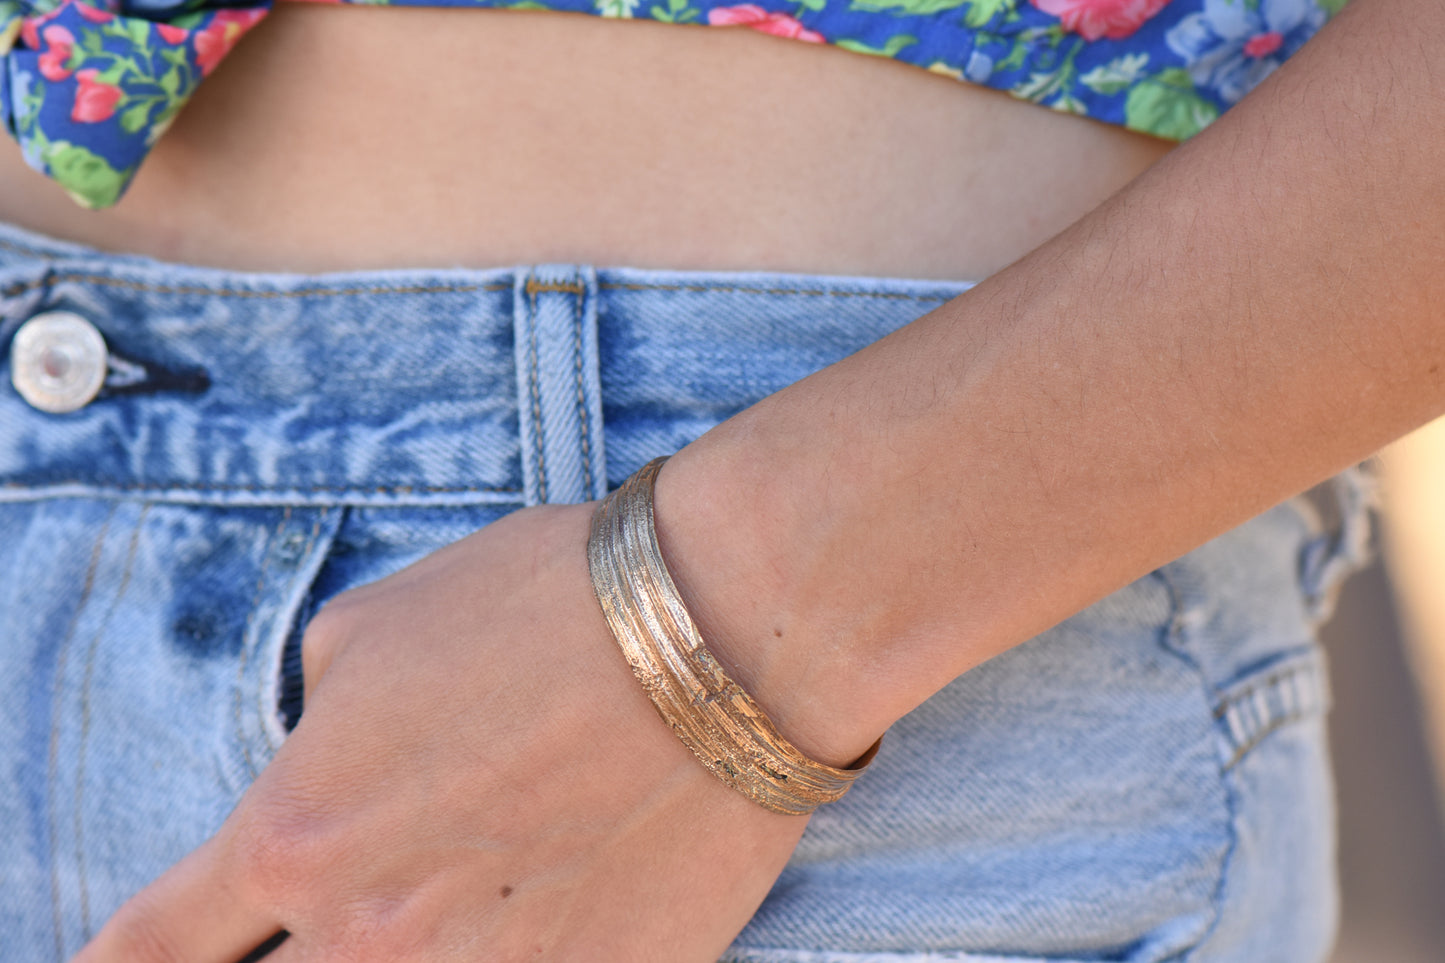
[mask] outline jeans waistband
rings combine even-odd
[[[970,286],[965,282],[747,272],[685,271],[550,264],[478,270],[391,270],[307,276],[218,271],[105,253],[0,226],[0,352],[7,352],[14,330],[39,312],[64,309],[88,319],[106,339],[110,365],[101,395],[79,411],[54,416],[29,408],[8,383],[0,391],[0,499],[45,493],[130,492],[153,498],[250,504],[463,504],[565,502],[599,497],[645,458],[678,448],[723,418],[946,302]]]

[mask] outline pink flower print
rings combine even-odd
[[[20,36],[25,48],[31,50],[39,50],[41,46],[41,40],[39,34],[39,28],[55,17],[59,13],[58,9],[48,13],[27,18],[22,21]]]
[[[713,8],[708,13],[709,25],[742,25],[774,36],[814,43],[824,43],[825,39],[822,34],[805,28],[796,18],[783,13],[766,11],[758,5],[749,3],[734,6]]]
[[[48,25],[40,32],[40,36],[49,47],[38,57],[39,70],[42,76],[51,81],[60,81],[69,77],[73,71],[65,65],[72,55],[75,38],[68,29],[60,25]]]
[[[112,13],[84,2],[76,2],[75,6],[78,13],[84,19],[96,23],[105,23],[115,18]]]
[[[99,72],[92,67],[75,72],[78,85],[70,117],[75,122],[94,123],[105,121],[111,117],[123,95],[119,87],[95,80]]]
[[[203,76],[208,75],[246,32],[265,15],[265,9],[250,9],[246,10],[222,9],[217,12],[209,25],[204,29],[193,34],[197,61]]]
[[[1247,40],[1242,48],[1245,55],[1252,58],[1259,58],[1268,56],[1278,50],[1283,44],[1283,35],[1278,31],[1268,31],[1254,35]]]
[[[178,45],[184,43],[189,35],[189,31],[185,29],[169,24],[165,24],[157,23],[155,28],[165,42],[172,45]]]
[[[1104,37],[1117,40],[1129,37],[1139,29],[1144,22],[1159,12],[1170,0],[1031,0],[1034,6],[1046,13],[1058,16],[1064,30],[1078,34],[1088,41],[1095,41]]]

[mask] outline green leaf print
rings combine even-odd
[[[122,129],[128,133],[135,133],[144,128],[153,104],[149,100],[130,107],[121,113],[119,122]]]
[[[126,18],[124,22],[129,36],[139,53],[144,56],[150,56],[149,45],[152,28],[150,22],[137,18]]]
[[[917,42],[917,38],[910,35],[899,34],[889,37],[883,47],[874,47],[856,40],[842,39],[836,41],[836,45],[845,49],[860,53],[891,58],[896,56],[899,51],[908,46]]]
[[[94,79],[100,83],[115,85],[119,84],[126,71],[127,67],[126,63],[122,62],[118,62],[111,65],[104,70],[99,72]]]
[[[871,12],[880,12],[892,10],[896,16],[915,15],[929,15],[956,8],[970,1],[968,0],[854,0],[850,5],[850,10],[859,10]]]
[[[1340,12],[1346,4],[1347,0],[1317,0],[1317,4],[1324,9],[1328,16],[1332,17]]]
[[[1016,6],[1018,0],[969,0],[969,7],[965,13],[964,20],[967,26],[977,29],[986,25],[1001,13],[1012,13]]]
[[[649,10],[649,14],[658,21],[672,23],[686,23],[694,20],[699,16],[699,11],[688,4],[688,0],[668,0],[667,9],[654,4]]]
[[[1108,95],[1117,94],[1139,80],[1149,60],[1148,53],[1135,53],[1116,58],[1106,64],[1097,66],[1080,77],[1080,82],[1099,94]]]
[[[1217,108],[1197,94],[1184,69],[1172,68],[1144,80],[1130,90],[1125,101],[1125,118],[1127,127],[1157,136],[1175,140],[1184,140],[1194,135],[1218,116]]]
[[[115,170],[105,159],[83,147],[64,141],[51,141],[45,145],[41,155],[52,176],[76,201],[90,209],[112,206],[118,198],[127,180],[127,173]]]

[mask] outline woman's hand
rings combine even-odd
[[[754,913],[792,852],[807,819],[771,814],[710,776],[662,722],[621,656],[592,592],[584,553],[591,505],[522,510],[388,578],[334,598],[308,627],[303,648],[308,693],[302,721],[217,834],[120,909],[77,960],[234,963],[280,929],[292,934],[267,960],[461,960],[714,961]]]

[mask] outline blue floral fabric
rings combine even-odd
[[[1346,0],[765,0],[740,4],[699,0],[379,0],[392,5],[524,8],[719,26],[743,26],[797,41],[832,44],[862,54],[889,57],[964,81],[1000,89],[1026,100],[1174,141],[1189,138],[1244,95],[1303,45]],[[224,6],[210,0],[0,0],[0,121],[19,142],[28,164],[58,181],[83,206],[100,209],[118,201],[141,162],[205,76],[270,8],[270,2]]]

